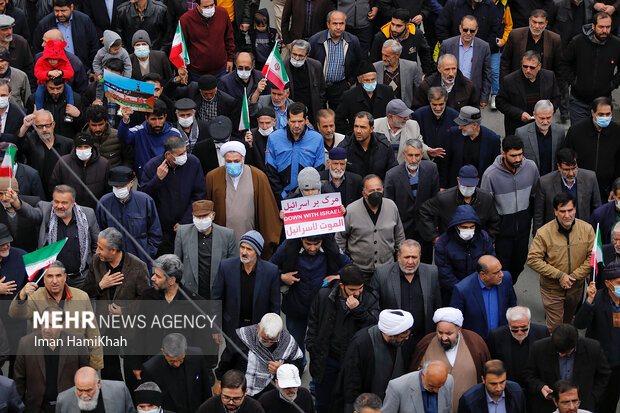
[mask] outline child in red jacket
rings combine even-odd
[[[65,81],[64,88],[64,94],[67,104],[74,104],[73,92],[72,88],[65,82],[73,78],[74,72],[64,50],[67,43],[65,41],[53,40],[48,40],[45,46],[42,57],[37,60],[34,69],[34,73],[38,83],[37,89],[35,93],[35,105],[37,109],[41,109],[44,104],[46,86],[45,83],[51,79],[61,78]],[[69,121],[69,119],[64,120]]]

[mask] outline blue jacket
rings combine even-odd
[[[284,199],[289,192],[298,186],[297,179],[298,172],[307,167],[313,167],[320,171],[324,169],[325,155],[322,136],[316,131],[306,128],[303,135],[295,142],[292,137],[288,127],[272,132],[268,139],[265,153],[266,173],[275,196],[277,200]]]
[[[362,53],[359,40],[355,35],[345,31],[342,35],[342,39],[349,44],[346,52],[344,61],[345,71],[345,79],[349,80],[352,85],[356,77],[356,73],[358,65],[362,59]],[[328,30],[326,29],[315,34],[308,39],[311,46],[311,51],[309,57],[319,61],[323,66],[326,58],[326,49],[324,44],[328,39]]]
[[[239,77],[235,70],[224,75],[219,79],[217,87],[218,90],[226,93],[236,99],[240,113],[242,98],[243,100],[243,89],[247,86]],[[259,70],[253,69],[251,75],[252,82],[252,87],[246,90],[248,101],[255,91],[260,80],[264,77]],[[268,82],[261,95],[269,95],[271,90]]]
[[[162,231],[155,203],[152,197],[143,192],[131,190],[128,198],[124,204],[112,193],[108,193],[101,198],[96,210],[96,215],[100,228],[116,227],[123,234],[123,250],[134,255],[149,264],[149,258],[155,258],[162,238]],[[133,236],[147,253],[149,257],[146,257],[124,233],[117,223],[111,219],[105,210],[109,211],[111,215],[119,221],[121,226]]]
[[[20,397],[17,390],[15,381],[11,379],[6,377],[0,376],[0,412],[21,412],[25,410],[25,406]]]
[[[222,300],[222,329],[229,338],[237,337],[234,330],[240,326],[240,301],[247,298],[241,296],[240,284],[241,268],[241,263],[238,257],[221,260],[218,272],[216,283],[211,295],[211,300]],[[258,324],[264,314],[272,312],[278,314],[280,313],[280,272],[277,266],[259,258],[256,267],[256,275],[253,298],[252,315],[252,324]]]
[[[413,115],[413,119],[417,121],[420,127],[420,134],[424,137],[424,141],[429,147],[434,148],[440,147],[445,148],[447,144],[445,140],[450,128],[454,126],[454,119],[458,117],[459,113],[458,111],[451,107],[446,107],[442,117],[438,120],[429,105],[418,108]]]
[[[446,143],[446,153],[440,172],[440,182],[442,188],[449,188],[457,185],[456,179],[458,175],[460,168],[465,165],[463,158],[465,141],[470,138],[462,135],[462,133],[457,126],[453,126],[449,131],[445,139]],[[482,176],[484,172],[494,161],[497,156],[501,154],[500,147],[500,136],[486,127],[480,125],[480,133],[477,139],[481,139],[478,166],[478,176]]]
[[[298,254],[296,266],[295,270],[299,272],[295,276],[301,280],[291,285],[287,293],[283,295],[282,304],[282,311],[288,316],[302,318],[307,318],[313,301],[323,284],[323,280],[326,276],[333,275],[328,273],[327,264],[327,256],[324,251],[319,251],[316,256],[312,256],[304,251]],[[270,260],[270,262],[278,266],[283,273],[285,272],[282,268],[283,261],[290,258],[285,256],[286,250],[286,245],[292,241],[286,239],[278,248]],[[345,254],[339,253],[339,261],[338,265],[339,269],[352,262]]]
[[[611,234],[616,223],[616,214],[615,203],[613,200],[602,205],[593,211],[590,218],[590,223],[595,230],[598,222],[600,225],[600,231],[602,244],[611,244]]]
[[[482,290],[478,273],[474,272],[454,286],[450,306],[458,308],[463,312],[464,320],[462,328],[473,331],[486,340],[490,331],[489,330],[485,305],[482,294]],[[507,309],[517,305],[511,274],[507,271],[503,271],[504,276],[500,285],[496,286],[498,298],[498,327],[507,324],[505,315]]]
[[[164,160],[165,153],[152,159],[146,164],[140,185],[140,189],[154,199],[159,215],[162,231],[172,231],[175,224],[187,224],[193,222],[192,213],[192,203],[205,198],[206,192],[205,180],[200,162],[194,155],[188,154],[187,161],[184,165],[173,168],[169,165],[169,172],[162,181],[157,176],[157,169]]]
[[[449,304],[452,291],[455,285],[476,270],[477,262],[482,255],[495,255],[492,239],[487,232],[481,229],[479,218],[472,206],[466,204],[458,206],[449,224],[447,231],[440,236],[435,245],[435,264],[438,269],[438,277],[442,292],[442,299],[445,306]],[[456,226],[468,222],[476,222],[476,232],[471,240],[465,241],[458,235]]]
[[[146,121],[140,125],[130,128],[122,120],[119,122],[117,135],[119,140],[124,143],[134,146],[134,170],[140,182],[142,179],[143,169],[149,160],[156,156],[161,155],[165,152],[164,148],[164,144],[167,139],[172,136],[180,136],[180,132],[175,128],[169,122],[165,122],[161,133],[156,135]]]
[[[488,412],[487,401],[487,394],[484,383],[479,383],[466,391],[459,400],[458,407],[458,413],[475,413]],[[506,413],[526,413],[526,405],[525,396],[519,384],[513,381],[507,380],[505,390],[505,399]]]
[[[6,294],[0,295],[0,300],[4,300],[8,301],[12,300],[15,296],[23,287],[27,282],[27,276],[24,263],[22,258],[27,252],[17,247],[10,247],[8,258],[2,258],[1,267],[2,265],[2,275],[7,278],[3,281],[7,283],[14,280],[16,284],[16,288],[14,294]]]

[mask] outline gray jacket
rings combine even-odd
[[[540,171],[540,157],[537,138],[536,122],[532,122],[516,129],[515,134],[517,136],[523,141],[523,156],[535,162]],[[565,137],[565,131],[562,126],[551,122],[550,129],[552,136],[552,170],[557,170],[555,155]]]
[[[383,413],[423,413],[425,412],[420,384],[420,371],[415,371],[391,380],[388,384],[382,410]],[[453,376],[449,374],[445,383],[439,390],[437,400],[437,408],[438,413],[452,413]]]
[[[339,0],[341,1],[335,2],[337,10],[343,12],[346,16],[346,27],[361,28],[369,26],[372,22],[368,18],[368,14],[371,9],[371,0]]]
[[[23,108],[26,102],[31,95],[31,91],[29,82],[28,77],[25,72],[14,67],[10,67],[11,73],[9,84],[13,92],[12,98],[13,102],[17,104]]]
[[[415,88],[419,86],[422,81],[422,71],[416,62],[400,58],[399,61],[400,72],[401,92],[401,98],[408,108],[412,106]],[[373,64],[377,74],[377,84],[383,84],[384,65],[383,61],[378,61]]]
[[[101,394],[106,412],[125,413],[131,413],[136,412],[130,393],[124,382],[120,381],[106,380],[101,380]],[[80,413],[81,409],[78,406],[76,391],[74,386],[60,393],[57,398],[56,413]]]
[[[398,153],[395,155],[399,164],[405,161],[404,160],[403,151],[405,150],[406,142],[409,139],[419,140],[423,144],[424,153],[423,158],[428,160],[429,158],[427,152],[426,152],[429,147],[424,143],[423,138],[421,134],[419,125],[417,121],[410,119],[406,121],[405,125],[400,134]],[[382,133],[389,141],[390,139],[389,126],[387,117],[384,117],[375,119],[374,126],[374,132]]]
[[[185,224],[179,226],[176,233],[174,253],[183,261],[184,270],[183,279],[183,285],[194,293],[198,293],[198,284],[199,278],[198,269],[199,265],[198,246],[198,232],[194,224]],[[217,276],[221,259],[239,256],[239,252],[236,242],[235,234],[233,230],[216,224],[212,224],[212,243],[210,277],[210,291],[213,290]],[[210,297],[202,297],[207,299]]]

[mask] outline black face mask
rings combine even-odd
[[[383,193],[381,192],[374,192],[366,196],[368,197],[367,198],[368,202],[372,207],[377,207],[380,203],[383,197]]]

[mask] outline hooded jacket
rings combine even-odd
[[[442,299],[445,306],[449,302],[451,293],[454,286],[460,281],[475,271],[478,259],[483,255],[495,255],[493,243],[487,232],[482,230],[478,215],[472,206],[465,204],[457,207],[449,223],[447,231],[441,235],[435,245],[435,263],[438,269],[439,282],[442,290]],[[476,223],[476,229],[473,238],[468,241],[463,240],[459,235],[457,225],[471,222]]]
[[[124,67],[123,72],[123,76],[127,77],[131,77],[132,73],[132,67],[131,60],[127,51],[125,48],[121,47],[119,52],[115,54],[110,53],[110,48],[117,40],[121,40],[121,37],[115,32],[111,30],[105,30],[103,33],[103,47],[99,49],[93,61],[93,70],[96,75],[103,74],[103,70],[107,61],[114,58],[119,59],[123,62]]]
[[[105,129],[102,137],[98,137],[91,132],[87,122],[82,129],[82,133],[92,137],[94,144],[100,155],[108,160],[111,169],[118,166],[126,166],[132,168],[134,167],[133,158],[133,147],[125,144],[120,141],[117,136],[117,130],[113,128],[108,124]]]
[[[62,71],[61,77],[66,81],[70,79],[74,76],[74,72],[64,50],[67,43],[63,41],[52,39],[47,42],[41,58],[36,63],[34,69],[34,73],[38,83],[43,84],[50,79],[48,72],[52,70],[58,70]],[[54,65],[51,64],[48,59],[56,59],[59,61]]]

